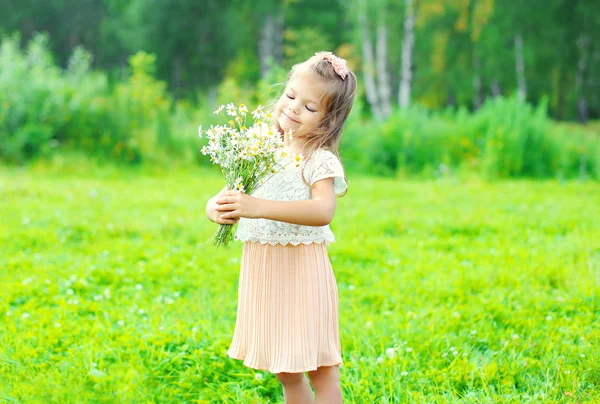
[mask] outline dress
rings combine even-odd
[[[328,226],[305,226],[264,219],[252,219],[240,218],[235,238],[244,242],[240,270],[236,325],[228,356],[244,361],[245,366],[275,373],[297,373],[315,370],[322,366],[342,365],[342,361],[338,322],[338,293],[333,269],[327,253],[327,246],[336,239]],[[302,167],[296,167],[290,159],[286,166],[271,177],[251,195],[259,198],[284,201],[310,199],[310,189],[300,178]],[[340,195],[347,187],[342,166],[335,154],[320,148],[304,166],[304,176],[311,185],[324,178],[334,177],[334,191]]]

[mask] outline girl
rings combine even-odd
[[[313,403],[312,391],[305,375],[307,371],[318,403],[341,403],[342,399],[338,366],[342,364],[338,322],[338,299],[336,282],[326,247],[336,240],[329,227],[336,209],[336,195],[345,194],[347,183],[338,155],[338,147],[345,121],[351,109],[356,89],[356,77],[347,67],[345,61],[329,52],[319,52],[305,62],[295,65],[288,75],[285,89],[274,108],[273,127],[283,133],[286,155],[281,162],[285,167],[272,176],[251,195],[224,189],[208,201],[206,208],[207,217],[217,224],[233,224],[240,220],[235,239],[244,241],[239,282],[237,317],[233,340],[227,353],[230,357],[242,360],[247,367],[271,371],[282,384],[286,403]],[[304,156],[302,165],[291,164],[296,153]]]

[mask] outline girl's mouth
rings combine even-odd
[[[283,115],[284,115],[290,120],[297,123],[301,123],[300,122],[294,119],[289,116],[284,112],[282,110]]]

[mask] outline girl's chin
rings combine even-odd
[[[295,129],[295,125],[291,124],[290,123],[290,122],[284,119],[281,119],[279,122],[279,126],[283,131],[287,132],[291,129]]]

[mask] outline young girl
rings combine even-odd
[[[215,223],[233,224],[240,220],[235,238],[244,241],[239,282],[237,319],[232,343],[227,353],[230,357],[242,360],[247,367],[273,372],[282,384],[286,403],[313,403],[312,391],[305,375],[307,371],[318,403],[341,403],[342,399],[338,366],[342,364],[340,341],[338,329],[338,296],[335,278],[326,247],[336,239],[329,227],[336,209],[336,195],[344,194],[347,189],[345,174],[338,157],[338,147],[345,121],[351,109],[356,89],[356,77],[347,67],[345,61],[329,52],[319,52],[305,62],[295,65],[288,75],[285,89],[274,108],[273,127],[283,133],[286,155],[283,159],[284,168],[272,176],[251,195],[224,189],[208,201],[206,208],[207,217]],[[302,165],[294,165],[293,156],[299,154],[304,157]]]

